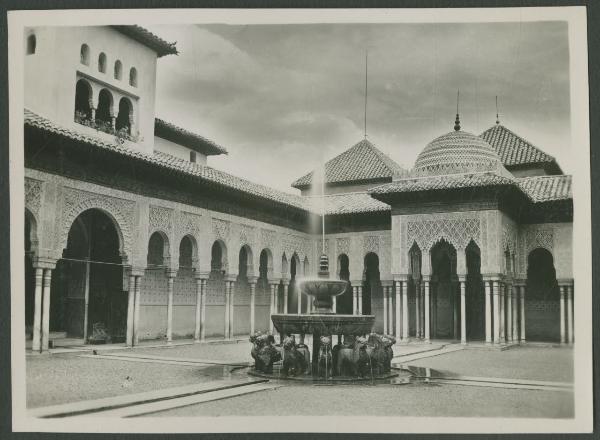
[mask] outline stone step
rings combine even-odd
[[[147,354],[126,353],[122,353],[103,353],[102,357],[109,357],[122,358],[159,360],[168,361],[202,364],[208,364],[230,366],[248,366],[250,361],[224,361],[208,359],[194,358],[174,357],[162,356]],[[90,357],[94,355],[88,355],[85,357]]]
[[[89,415],[100,417],[136,417],[187,406],[208,402],[225,399],[262,391],[277,389],[280,385],[276,385],[263,383],[240,386],[233,388],[217,390],[201,394],[197,394],[189,396],[170,399],[149,403],[124,407],[106,411],[96,412]],[[78,417],[84,417],[83,415]]]
[[[130,406],[156,402],[171,399],[212,392],[255,384],[266,383],[268,379],[254,379],[226,380],[219,380],[184,386],[139,393],[70,403],[37,408],[28,411],[30,416],[41,418],[51,418],[64,417],[87,414]]]

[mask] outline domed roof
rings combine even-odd
[[[493,147],[479,136],[460,130],[456,130],[439,137],[430,142],[418,156],[411,174],[421,176],[451,174],[482,171],[497,171],[503,174],[508,173],[504,168],[499,156]]]

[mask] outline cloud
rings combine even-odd
[[[230,156],[208,159],[212,165],[258,182],[293,192],[288,184],[322,161],[342,152],[362,138],[364,121],[365,51],[369,50],[368,137],[385,152],[405,166],[411,166],[417,154],[434,138],[452,129],[456,108],[456,90],[460,88],[460,111],[463,128],[478,134],[495,122],[495,95],[499,96],[501,120],[507,126],[558,158],[565,169],[569,170],[569,90],[567,25],[560,22],[530,22],[525,23],[333,25],[256,25],[156,26],[151,29],[165,39],[177,41],[181,55],[161,58],[158,63],[157,94],[157,115],[191,129],[225,146],[230,152]]]

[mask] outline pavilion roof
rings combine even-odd
[[[540,176],[520,178],[517,182],[519,186],[529,197],[535,203],[572,199],[572,175],[552,175],[550,176]]]
[[[497,124],[483,132],[480,136],[491,145],[497,152],[505,166],[511,168],[526,165],[545,165],[553,168],[553,174],[563,174],[554,157],[547,154],[526,140],[500,124]]]
[[[143,27],[136,25],[112,25],[113,28],[125,35],[145,45],[156,52],[158,57],[160,57],[171,54],[178,54],[176,43],[170,43],[164,40]]]
[[[325,209],[325,215],[335,215],[365,213],[388,212],[391,210],[389,205],[373,198],[366,192],[351,192],[349,193],[342,193],[325,195],[324,205]],[[322,213],[322,202],[320,197],[305,197],[311,210],[316,213]]]
[[[380,150],[372,143],[365,138],[350,148],[325,163],[325,183],[330,184],[354,183],[380,181],[387,179],[389,180],[394,176],[403,173],[405,170],[388,156]],[[303,189],[310,187],[314,174],[314,170],[293,182],[292,187]]]

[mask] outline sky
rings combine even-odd
[[[364,138],[365,92],[365,55],[368,51],[367,135],[369,140],[405,168],[411,168],[417,155],[431,140],[454,129],[458,88],[460,92],[459,108],[462,129],[478,135],[496,121],[495,95],[498,99],[500,123],[557,158],[566,174],[572,167],[571,153],[568,33],[566,22],[514,22],[509,23],[437,24],[370,24],[212,25],[152,26],[148,28],[168,41],[176,41],[180,55],[163,57],[158,60],[156,110],[157,116],[200,134],[225,147],[230,154],[207,159],[211,166],[283,191],[298,193],[290,185],[293,181]]]

